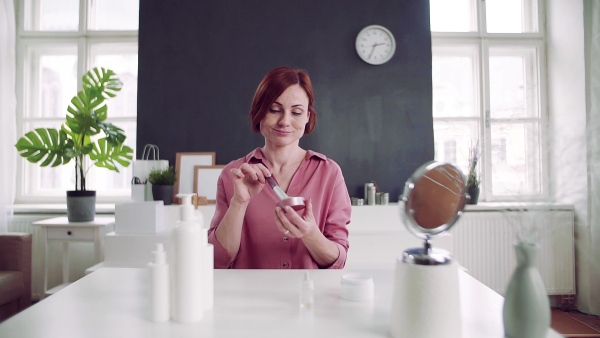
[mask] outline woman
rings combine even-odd
[[[350,221],[351,203],[340,167],[332,160],[317,152],[302,149],[299,145],[299,140],[314,129],[317,117],[314,107],[314,96],[310,78],[305,71],[287,67],[280,67],[272,70],[263,78],[255,93],[250,113],[253,132],[263,134],[265,141],[264,146],[227,165],[218,180],[216,210],[209,229],[209,241],[215,247],[215,268],[263,268],[267,269],[288,268],[304,269],[315,268],[344,268],[349,245],[347,225]],[[281,208],[276,206],[279,200],[272,188],[265,186],[265,177],[273,176],[281,188],[290,196],[300,196],[305,198],[305,209],[299,213],[289,207]]]

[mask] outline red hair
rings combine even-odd
[[[308,105],[309,119],[306,125],[304,133],[306,135],[311,133],[316,124],[317,115],[314,106],[314,94],[312,85],[308,73],[304,70],[284,66],[275,68],[268,72],[258,86],[254,95],[249,116],[252,126],[253,133],[260,133],[260,123],[267,113],[269,108],[284,91],[289,87],[293,85],[300,85],[306,93],[309,101]]]

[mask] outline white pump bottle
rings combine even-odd
[[[203,249],[206,236],[202,224],[204,218],[196,218],[194,208],[191,202],[192,194],[181,194],[176,195],[182,199],[182,204],[180,207],[180,221],[177,222],[173,230],[174,260],[174,300],[173,319],[178,322],[185,323],[189,323],[196,322],[202,319],[204,306],[202,298],[203,288],[203,271],[204,251]]]

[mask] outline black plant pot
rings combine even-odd
[[[467,187],[467,193],[468,193],[470,197],[468,198],[466,203],[469,204],[477,204],[478,202],[479,195],[480,191],[480,188],[478,187]]]
[[[96,195],[96,191],[85,191],[78,190],[74,191],[67,191],[67,216],[69,222],[82,222],[93,221],[95,216]]]
[[[173,202],[173,197],[174,185],[154,185],[153,183],[152,188],[152,192],[154,202],[155,201],[162,200],[164,203],[164,205],[171,205]]]

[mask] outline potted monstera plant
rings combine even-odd
[[[21,156],[33,163],[39,163],[43,167],[50,165],[54,167],[67,164],[73,160],[75,168],[75,189],[67,192],[67,213],[69,221],[76,222],[90,221],[94,219],[96,199],[96,191],[88,190],[86,184],[86,177],[90,168],[94,166],[114,171],[119,172],[118,166],[128,167],[132,159],[133,149],[124,144],[126,137],[124,130],[106,121],[108,107],[106,101],[110,98],[115,97],[122,87],[122,83],[113,70],[97,67],[86,73],[82,79],[82,89],[72,99],[67,109],[66,121],[59,129],[53,128],[37,128],[27,133],[17,141],[15,146]]]

